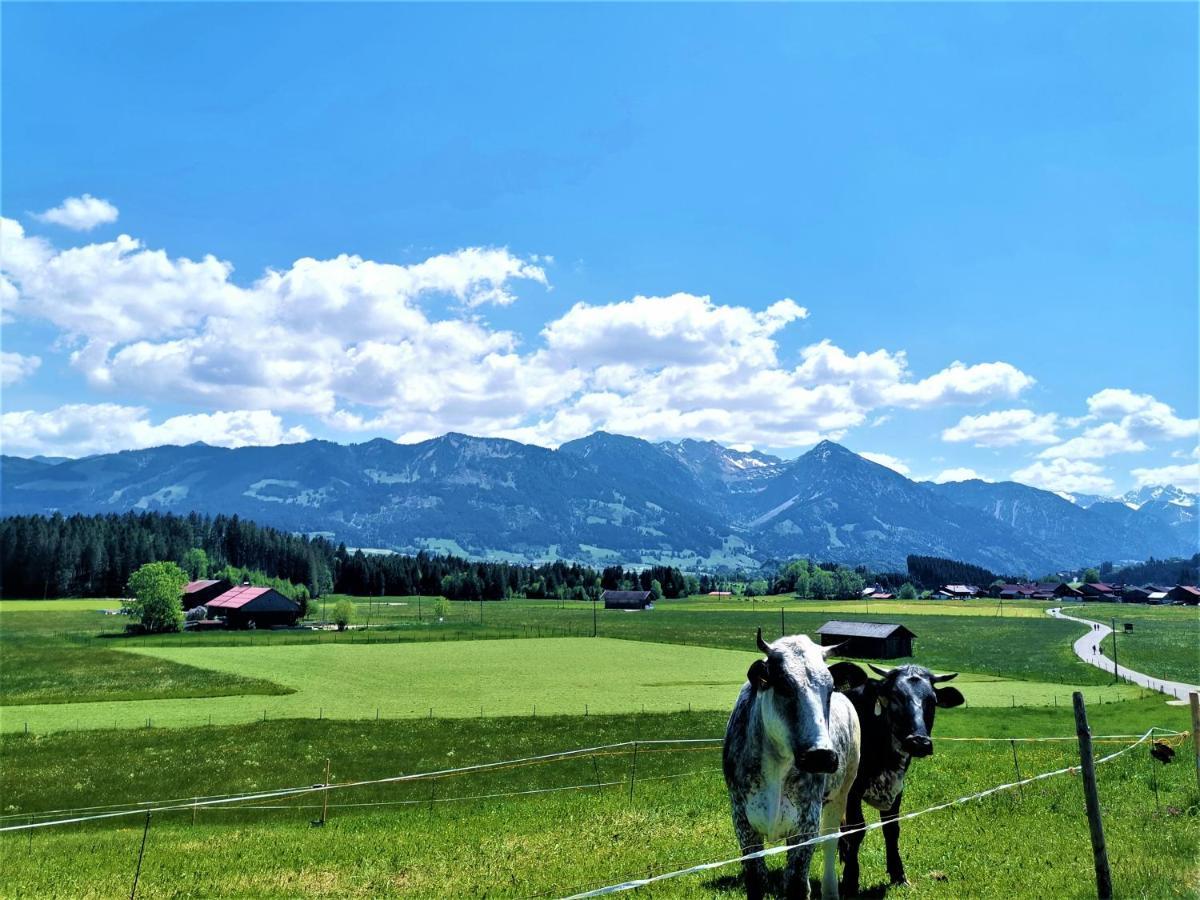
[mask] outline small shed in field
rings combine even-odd
[[[878,659],[888,659],[912,656],[912,642],[916,635],[904,626],[899,624],[838,621],[829,621],[817,629],[823,646],[841,645],[838,651],[839,656]]]
[[[291,626],[299,619],[301,612],[299,605],[272,588],[243,585],[229,590],[205,604],[210,616],[224,619],[229,627],[238,628],[256,627]]]
[[[231,582],[224,579],[218,580],[199,580],[190,582],[183,588],[182,604],[185,611],[190,610],[198,606],[205,605],[211,600],[230,590],[233,586]]]
[[[606,609],[642,610],[653,606],[651,591],[633,591],[605,590],[602,595]]]

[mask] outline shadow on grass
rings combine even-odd
[[[705,887],[714,892],[735,896],[742,896],[746,893],[741,872],[718,877],[705,882]],[[768,870],[767,896],[782,898],[787,896],[785,881],[785,870],[781,868]],[[849,895],[841,891],[839,884],[840,897],[854,896],[866,900],[883,900],[894,885],[887,882],[882,882],[862,889],[856,895]],[[821,897],[821,885],[819,879],[810,879],[810,897]]]

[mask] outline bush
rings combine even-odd
[[[175,562],[151,562],[143,565],[130,576],[127,588],[132,598],[129,606],[132,614],[139,622],[143,631],[150,633],[171,632],[180,630],[183,621],[182,592],[188,581],[187,575]]]
[[[917,592],[914,586],[910,583],[906,582],[900,588],[898,594],[898,598],[902,600],[912,600],[917,599]]]
[[[433,614],[436,618],[441,619],[445,618],[449,613],[449,602],[443,597],[437,597],[433,603]]]
[[[347,598],[343,597],[336,602],[334,613],[334,620],[339,631],[343,631],[352,622],[354,610],[353,603]]]

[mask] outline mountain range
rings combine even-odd
[[[1123,498],[1070,498],[1011,482],[918,483],[827,440],[792,461],[697,440],[663,443],[599,432],[552,450],[507,440],[450,434],[412,445],[377,439],[357,446],[315,441],[267,447],[166,446],[65,460],[0,456],[0,504],[5,515],[40,513],[101,513],[145,510],[234,514],[293,531],[323,535],[355,547],[429,551],[514,560],[570,559],[595,564],[672,564],[687,569],[751,567],[792,556],[902,570],[908,554],[943,556],[982,565],[1000,573],[1034,575],[1095,564],[1187,555],[1200,551],[1196,497],[1174,488],[1146,489]]]

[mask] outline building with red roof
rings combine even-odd
[[[210,618],[223,619],[230,628],[264,628],[276,626],[291,626],[300,618],[301,610],[299,605],[272,588],[266,587],[256,587],[245,584],[233,588],[210,600],[206,604]]]

